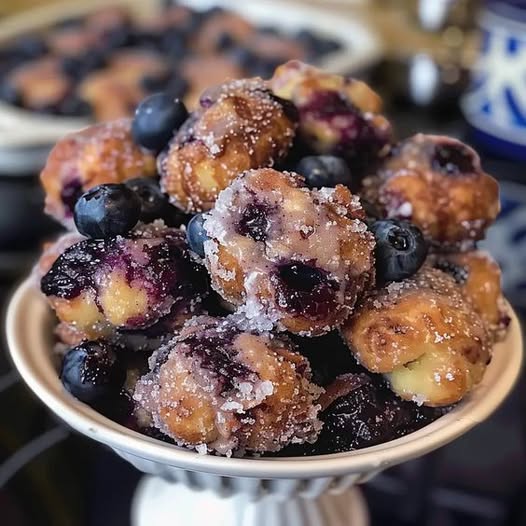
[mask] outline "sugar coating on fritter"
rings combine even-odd
[[[316,190],[308,189],[300,176],[267,168],[245,173],[220,194],[215,206],[205,217],[204,227],[210,239],[204,243],[206,264],[211,276],[213,286],[224,299],[238,306],[250,325],[268,331],[275,326],[295,333],[313,336],[329,332],[347,318],[360,294],[372,283],[374,272],[373,253],[374,239],[363,221],[364,213],[358,198],[342,185]]]
[[[391,283],[384,288],[371,292],[357,309],[354,314],[342,328],[343,337],[360,363],[372,372],[386,374],[394,391],[404,399],[431,406],[441,406],[457,402],[480,381],[490,358],[491,342],[482,319],[464,296],[452,277],[438,269],[423,267],[416,275],[402,282]]]
[[[177,444],[195,447],[200,452],[215,451],[229,456],[236,451],[266,452],[279,450],[289,444],[315,440],[321,426],[317,416],[319,409],[316,400],[323,390],[312,383],[310,368],[306,359],[296,352],[289,341],[267,332],[249,332],[241,329],[234,318],[220,319],[204,316],[191,319],[176,337],[152,356],[150,362],[151,372],[140,379],[135,387],[134,400],[151,415],[154,425],[161,431],[175,440]]]
[[[125,330],[147,329],[174,311],[180,305],[191,313],[195,304],[199,303],[206,290],[206,279],[191,258],[182,232],[177,229],[165,227],[162,222],[156,222],[143,227],[138,227],[126,238],[120,236],[101,240],[87,239],[68,248],[55,262],[41,281],[41,288],[60,321],[72,325],[91,339],[108,336],[116,329]]]
[[[275,94],[294,103],[299,112],[300,126],[300,136],[317,152],[341,155],[358,168],[362,168],[365,163],[373,161],[391,140],[391,126],[385,117],[380,114],[382,104],[379,96],[364,83],[358,80],[326,73],[294,59],[277,68],[270,84]]]
[[[420,228],[428,240],[439,246],[450,248],[472,247],[474,241],[482,239],[488,226],[495,220],[499,210],[499,200],[498,183],[482,170],[479,157],[474,150],[457,140],[449,137],[417,134],[395,147],[377,174],[364,180],[364,196],[379,209],[385,217],[410,220]]]
[[[478,250],[463,253],[447,254],[438,254],[433,257],[433,266],[451,275],[456,281],[464,295],[471,303],[486,324],[490,333],[495,340],[499,340],[503,338],[511,320],[508,311],[502,292],[501,283],[501,272],[498,265],[487,252]]]
[[[266,83],[259,79],[248,79],[229,82],[204,92],[200,100],[200,108],[194,112],[176,135],[167,152],[161,155],[158,164],[163,188],[170,196],[173,203],[184,211],[191,212],[207,210],[212,207],[220,191],[227,187],[234,178],[247,169],[270,166],[288,152],[295,134],[295,124],[287,107],[271,93]]]
[[[131,122],[128,118],[106,123],[98,124],[70,134],[59,140],[50,153],[45,166],[41,173],[41,181],[46,194],[45,211],[68,228],[73,227],[73,208],[78,197],[87,190],[99,184],[108,183],[117,183],[140,176],[154,176],[156,172],[154,156],[134,143],[131,136]]]

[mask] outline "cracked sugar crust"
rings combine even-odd
[[[247,326],[267,331],[276,326],[294,333],[313,336],[326,333],[343,322],[351,312],[357,299],[374,281],[374,264],[373,257],[374,239],[363,221],[364,215],[358,198],[343,186],[309,190],[300,176],[271,169],[261,169],[247,172],[221,193],[213,210],[206,215],[204,227],[210,239],[205,242],[205,262],[211,276],[213,286],[223,298],[239,307],[239,312],[245,316]]]
[[[120,236],[100,240],[86,239],[67,248],[55,261],[41,281],[41,289],[61,322],[72,325],[91,339],[103,337],[116,330],[136,330],[150,327],[178,309],[191,313],[207,292],[207,280],[202,269],[193,262],[187,247],[184,234],[178,229],[166,227],[161,220],[148,225],[138,225],[127,238]]]
[[[220,191],[227,187],[239,174],[248,169],[271,166],[279,159],[283,158],[291,147],[295,133],[296,123],[291,119],[286,107],[271,93],[266,82],[256,78],[228,82],[204,92],[200,100],[200,107],[179,130],[166,152],[162,153],[158,160],[161,181],[164,191],[169,194],[173,204],[187,212],[196,212],[211,209]]]
[[[40,176],[41,182],[45,192],[45,211],[69,229],[73,228],[73,211],[76,201],[81,194],[97,185],[107,183],[118,183],[140,176],[156,176],[155,157],[149,152],[134,143],[131,136],[131,119],[122,119],[105,123],[97,124],[67,135],[58,141],[50,153]]]
[[[441,406],[455,403],[465,396],[481,379],[490,359],[491,341],[484,322],[451,276],[440,270],[425,266],[415,276],[402,282],[392,283],[381,289],[370,292],[342,329],[342,334],[351,351],[362,365],[372,372],[386,374],[392,388],[401,398],[429,406]]]
[[[381,99],[368,85],[361,81],[327,73],[296,60],[292,60],[278,67],[269,84],[276,95],[292,102],[299,112],[299,134],[314,151],[321,154],[334,154],[344,157],[353,168],[353,173],[361,172],[366,165],[375,161],[390,142],[392,133],[391,126],[387,119],[380,113],[382,105]]]
[[[297,353],[288,339],[266,332],[242,330],[233,317],[222,319],[203,316],[191,319],[174,338],[152,356],[150,363],[151,371],[140,379],[135,388],[134,399],[139,406],[152,416],[153,423],[161,431],[175,440],[177,444],[192,447],[202,454],[211,451],[230,456],[234,452],[250,451],[257,452],[277,451],[291,443],[314,442],[321,428],[317,415],[320,408],[316,401],[323,390],[311,382],[311,371],[307,360]]]
[[[450,137],[418,134],[395,146],[376,174],[363,181],[363,196],[376,206],[384,217],[409,220],[421,229],[428,241],[442,249],[472,248],[475,241],[483,238],[487,229],[494,221],[499,211],[499,200],[498,183],[482,170],[479,157],[474,150],[457,140]]]

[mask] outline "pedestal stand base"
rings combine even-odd
[[[180,484],[169,483],[158,477],[146,476],[139,483],[132,505],[132,526],[369,526],[367,506],[360,490],[355,487],[339,495],[326,494],[317,499],[292,498],[282,501],[270,497],[266,497],[253,503],[242,495],[226,498],[222,498],[210,491],[197,491]]]

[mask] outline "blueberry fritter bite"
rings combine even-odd
[[[433,259],[433,266],[451,275],[456,281],[465,297],[469,300],[477,312],[481,316],[493,338],[497,340],[502,339],[510,322],[510,319],[501,289],[501,272],[499,266],[491,257],[489,253],[482,251],[472,251],[463,253],[435,255]]]
[[[269,166],[286,154],[292,143],[296,125],[286,107],[272,95],[265,83],[258,78],[229,82],[202,94],[199,108],[179,130],[166,153],[161,155],[159,162],[162,186],[175,205],[187,212],[209,210],[213,205],[219,192],[228,186],[233,179],[247,169]]]
[[[144,227],[138,227],[126,238],[120,236],[100,240],[88,239],[70,247],[57,259],[41,281],[41,288],[60,321],[71,325],[90,339],[108,336],[116,330],[130,330],[145,329],[155,324],[180,307],[192,312],[192,306],[200,301],[207,288],[205,276],[191,258],[187,249],[183,234],[177,229],[167,228],[161,223],[153,223]]]
[[[106,183],[117,183],[140,176],[152,176],[156,175],[155,158],[151,153],[133,143],[131,132],[131,122],[127,119],[94,125],[66,136],[58,141],[50,153],[40,176],[46,195],[46,212],[70,229],[73,225],[72,213],[77,198],[85,191],[99,184]]]
[[[357,298],[374,281],[373,256],[374,239],[363,221],[364,214],[358,199],[343,185],[315,190],[308,189],[300,176],[267,168],[246,172],[221,193],[213,210],[205,215],[204,228],[210,239],[204,242],[205,261],[211,276],[213,287],[229,302],[242,306],[241,310],[249,321],[268,330],[274,325],[292,332],[311,336],[326,333],[343,322],[351,312]]]
[[[490,358],[490,340],[484,323],[469,301],[464,296],[453,278],[440,270],[425,266],[411,278],[371,292],[356,310],[354,314],[342,328],[342,334],[358,361],[371,372],[386,374],[392,388],[401,398],[430,406],[442,406],[457,402],[481,380]]]
[[[151,415],[153,423],[160,431],[174,439],[177,444],[195,447],[199,452],[213,451],[228,455],[237,450],[259,452],[276,451],[293,442],[314,441],[320,429],[317,414],[319,410],[316,400],[322,390],[309,381],[311,374],[307,360],[294,351],[292,344],[285,338],[278,337],[268,332],[248,332],[239,328],[234,319],[217,319],[209,317],[197,317],[188,322],[178,335],[151,357],[151,371],[136,384],[134,400]]]
[[[382,104],[379,96],[364,83],[358,80],[326,73],[298,61],[290,61],[276,69],[270,85],[276,95],[294,103],[298,110],[300,122],[299,133],[305,141],[315,152],[323,154],[328,153],[339,155],[346,158],[356,169],[361,169],[365,163],[374,161],[391,140],[391,126],[385,117],[380,114]]]
[[[473,242],[483,238],[487,228],[495,219],[499,210],[499,195],[497,182],[482,170],[479,157],[474,150],[457,140],[449,137],[417,134],[395,147],[377,173],[364,180],[364,196],[379,209],[386,218],[409,219],[420,228],[428,240],[439,246],[451,249],[473,246]]]

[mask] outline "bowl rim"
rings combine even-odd
[[[75,430],[122,453],[181,469],[233,477],[277,479],[282,478],[315,478],[378,471],[407,460],[421,456],[450,442],[486,419],[502,403],[513,387],[520,373],[523,355],[523,346],[520,325],[516,315],[510,307],[511,325],[506,339],[495,345],[493,358],[481,383],[450,412],[416,432],[386,443],[352,452],[306,457],[263,458],[259,459],[231,458],[200,454],[146,436],[114,422],[77,400],[63,389],[51,359],[51,343],[49,331],[51,312],[45,299],[37,289],[32,278],[27,278],[15,291],[8,306],[6,320],[6,332],[9,352],[17,370],[34,394],[53,412]]]

